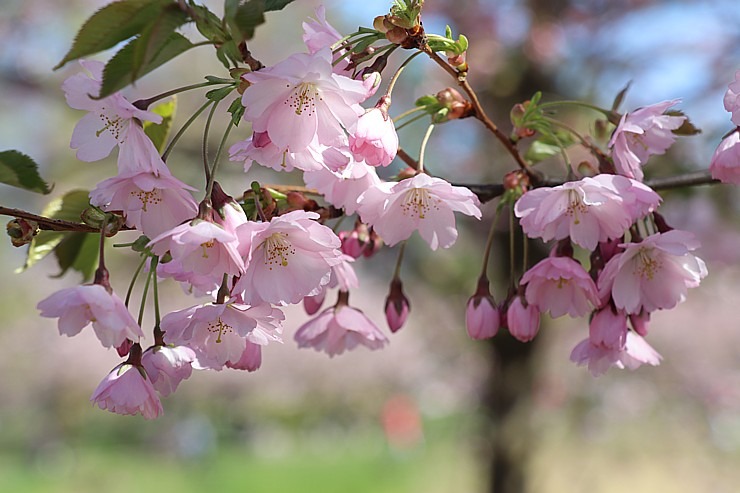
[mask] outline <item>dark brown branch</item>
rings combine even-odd
[[[100,229],[89,226],[86,224],[51,218],[34,214],[20,209],[7,208],[0,205],[0,215],[9,216],[28,220],[36,222],[41,230],[69,232],[99,233]],[[120,230],[129,230],[130,228],[123,226]]]

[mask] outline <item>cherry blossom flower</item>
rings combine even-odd
[[[367,165],[363,162],[350,159],[346,165],[335,171],[325,168],[304,173],[304,180],[307,186],[315,189],[324,196],[326,200],[338,208],[343,208],[346,214],[351,215],[358,211],[358,199],[369,188],[377,186],[381,183],[374,168]]]
[[[342,35],[327,21],[324,6],[320,4],[315,11],[316,19],[312,19],[308,22],[303,22],[302,26],[304,31],[302,38],[304,43],[308,49],[309,53],[315,53],[324,48],[330,47],[334,44],[342,39]]]
[[[361,311],[347,305],[348,301],[348,293],[340,291],[340,297],[337,305],[326,309],[317,316],[301,326],[295,334],[295,339],[299,347],[312,347],[316,350],[325,352],[332,357],[345,351],[354,349],[357,345],[363,345],[371,349],[380,349],[389,341],[374,323]]]
[[[625,343],[622,348],[612,348],[595,344],[588,338],[577,344],[571,353],[570,359],[580,366],[587,365],[593,376],[598,376],[604,373],[613,366],[622,369],[626,368],[634,370],[644,364],[658,366],[662,358],[642,337],[633,332],[626,332]]]
[[[676,230],[663,233],[657,233],[646,238],[641,243],[625,243],[621,245],[625,250],[611,258],[600,274],[598,280],[599,294],[604,301],[611,296],[616,307],[625,311],[629,314],[638,314],[643,310],[650,312],[660,309],[669,309],[684,301],[688,288],[696,288],[707,274],[706,263],[689,252],[699,247],[699,242],[692,233]]]
[[[729,84],[728,88],[723,101],[725,109],[732,114],[731,121],[736,125],[740,126],[740,69],[735,74],[735,80]]]
[[[82,161],[91,162],[106,158],[115,146],[126,142],[130,129],[139,126],[133,119],[146,120],[161,124],[162,116],[139,109],[128,101],[118,92],[99,100],[92,99],[90,95],[96,95],[100,92],[104,63],[85,59],[79,63],[91,74],[80,73],[67,78],[62,85],[68,105],[76,109],[90,112],[80,120],[73,131],[70,147],[77,150],[76,157]]]
[[[572,317],[579,317],[584,315],[594,306],[599,306],[600,303],[596,286],[591,278],[579,262],[567,257],[550,257],[541,261],[526,272],[521,279],[521,284],[526,286],[525,296],[528,303],[537,306],[543,313],[549,311],[554,319],[567,313]]]
[[[467,333],[473,339],[480,340],[494,337],[497,333],[501,323],[499,311],[494,300],[490,294],[488,283],[486,279],[484,292],[480,288],[480,282],[478,291],[468,300],[465,320]]]
[[[615,166],[619,174],[641,181],[643,180],[642,166],[651,155],[663,154],[674,143],[676,136],[671,132],[680,127],[687,118],[683,116],[672,116],[664,114],[667,109],[676,104],[680,101],[676,99],[659,103],[641,108],[631,113],[627,113],[623,115],[609,142],[609,147],[613,149],[613,157]]]
[[[249,170],[253,162],[275,170],[289,172],[295,169],[306,171],[313,171],[324,169],[324,153],[331,148],[319,144],[316,138],[305,148],[296,152],[280,148],[271,141],[267,132],[255,132],[249,139],[234,144],[229,150],[231,161],[243,161],[245,173]]]
[[[96,284],[78,286],[61,290],[55,293],[38,303],[37,307],[41,312],[40,316],[54,318],[59,317],[58,326],[60,334],[71,336],[78,334],[83,328],[92,323],[96,335],[102,344],[108,348],[121,346],[127,339],[136,340],[145,336],[138,324],[131,315],[121,299],[114,292],[110,292],[103,286]]]
[[[520,296],[515,296],[510,303],[506,315],[506,324],[511,335],[522,342],[529,342],[536,336],[539,330],[540,322],[540,311],[537,306],[528,303]]]
[[[139,413],[146,419],[154,419],[163,414],[163,408],[150,379],[148,379],[143,368],[127,364],[121,364],[112,370],[98,386],[94,392],[90,400],[101,408],[120,415],[134,415]]]
[[[393,121],[387,113],[388,104],[383,101],[391,98],[381,98],[381,102],[375,107],[366,111],[358,120],[354,128],[350,129],[350,148],[356,160],[364,160],[369,166],[388,166],[396,156],[399,144],[397,135]]]
[[[659,195],[646,186],[634,180],[615,175],[602,174],[592,178],[587,177],[579,181],[570,182],[551,188],[537,188],[527,192],[515,203],[515,212],[525,233],[531,238],[541,238],[545,241],[564,239],[568,237],[576,244],[588,250],[594,250],[598,243],[621,237],[634,221],[655,209],[661,200]]]
[[[615,312],[611,306],[607,306],[595,312],[589,324],[589,337],[591,344],[605,348],[612,349],[620,349],[624,348],[628,331],[627,322],[628,317],[624,312],[620,311]]]
[[[725,183],[740,184],[740,131],[735,131],[725,138],[721,142],[713,155],[709,169],[713,178],[717,179]],[[737,113],[740,115],[740,108]]]
[[[157,149],[151,140],[146,134],[142,127],[138,123],[134,123],[129,126],[126,140],[120,144],[120,148],[117,162],[118,174],[127,176],[139,173],[149,173],[157,176],[161,173],[169,175],[171,173],[162,159]]]
[[[163,398],[174,392],[177,388],[182,380],[188,379],[192,373],[192,362],[195,360],[196,356],[193,350],[185,346],[152,346],[143,353],[142,358],[142,364],[152,384]]]
[[[410,237],[413,231],[417,230],[434,251],[439,247],[448,248],[457,240],[457,234],[453,210],[480,219],[479,199],[467,188],[453,186],[441,179],[431,177],[422,173],[394,184],[384,184],[368,189],[358,200],[361,204],[358,212],[364,221],[373,226],[387,244],[391,246]]]
[[[254,132],[266,132],[271,142],[281,149],[296,153],[304,150],[317,137],[320,144],[331,145],[344,138],[344,129],[352,127],[363,112],[359,104],[368,97],[368,91],[363,82],[333,73],[331,52],[329,48],[324,48],[313,54],[294,54],[276,65],[242,76],[251,84],[243,93],[242,101],[245,108],[244,119],[251,121]]]
[[[267,304],[255,306],[246,305],[236,298],[226,303],[211,303],[172,312],[163,317],[160,328],[165,332],[164,336],[166,343],[189,346],[196,353],[193,365],[196,369],[222,369],[228,362],[237,363],[243,355],[248,340],[258,344],[265,344],[270,340],[280,340],[279,336],[284,318],[283,313]],[[254,331],[258,332],[251,337]]]
[[[300,302],[303,297],[316,294],[321,286],[329,283],[332,267],[342,262],[339,239],[331,229],[316,222],[318,214],[299,210],[275,217],[268,223],[250,223],[240,226],[238,230],[241,251],[246,260],[246,270],[234,288],[234,293],[241,293],[248,304],[258,304],[264,301],[275,304],[291,304]]]

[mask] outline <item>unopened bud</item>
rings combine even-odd
[[[8,222],[6,226],[6,233],[10,236],[12,245],[16,247],[19,247],[30,243],[39,231],[38,222],[28,220],[20,218],[16,218]]]
[[[506,315],[506,322],[508,329],[512,336],[522,342],[529,342],[536,336],[539,330],[540,320],[540,312],[536,306],[527,303],[523,296],[518,295],[510,302]]]
[[[468,66],[466,62],[466,52],[462,52],[464,53],[448,56],[448,63],[458,70],[460,72],[468,72]]]
[[[390,29],[392,29],[392,25],[389,29],[385,16],[376,16],[373,21],[373,28],[378,31],[382,33],[386,33]]]
[[[289,191],[286,196],[286,201],[288,205],[291,210],[303,210],[308,205],[308,201],[303,193],[298,192],[294,191]]]
[[[400,45],[404,43],[408,39],[408,35],[405,29],[399,27],[395,27],[385,33],[387,39],[392,43]]]
[[[93,228],[100,229],[106,219],[107,213],[95,207],[87,207],[81,214],[81,218],[82,222],[89,226]]]
[[[648,330],[648,324],[650,320],[650,313],[643,310],[640,314],[635,314],[629,315],[630,322],[635,332],[639,335],[643,337],[647,336]]]
[[[475,294],[468,301],[466,311],[466,329],[470,337],[477,340],[487,339],[495,336],[499,329],[500,325],[500,314],[495,302],[490,293],[488,278],[481,277],[478,283],[478,287]]]
[[[410,310],[410,305],[408,300],[404,294],[401,280],[395,277],[391,282],[389,293],[385,303],[385,309],[386,319],[390,330],[394,333],[401,329],[407,320]]]
[[[133,345],[133,341],[129,339],[125,339],[123,343],[115,349],[120,357],[123,357],[128,355]]]

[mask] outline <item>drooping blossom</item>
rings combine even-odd
[[[493,298],[490,293],[490,287],[487,279],[480,279],[476,293],[468,300],[465,320],[467,333],[473,339],[480,340],[494,337],[498,332],[501,322],[500,313]]]
[[[304,31],[302,38],[305,45],[310,53],[315,53],[325,48],[330,48],[344,37],[326,20],[325,6],[321,5],[315,9],[315,19],[311,19],[307,22],[303,22],[302,26]],[[348,62],[344,61],[345,67]]]
[[[571,353],[570,360],[580,366],[587,365],[593,376],[598,376],[606,372],[609,368],[614,367],[621,369],[627,368],[633,371],[643,364],[658,366],[662,358],[642,337],[631,331],[626,333],[624,346],[620,348],[612,348],[595,344],[588,338],[577,344]]]
[[[262,345],[254,343],[248,340],[247,339],[245,348],[240,358],[236,362],[229,361],[225,364],[229,368],[251,372],[255,371],[261,367],[262,359]]]
[[[166,343],[189,346],[195,353],[194,368],[220,370],[229,362],[236,363],[240,360],[245,350],[247,341],[259,344],[265,344],[270,340],[280,340],[279,336],[284,318],[283,313],[267,304],[255,306],[246,305],[236,298],[224,303],[210,303],[172,312],[163,317],[161,325]]]
[[[593,307],[599,306],[600,303],[596,286],[591,278],[580,263],[568,257],[548,257],[529,269],[521,278],[521,284],[526,286],[525,294],[527,302],[539,308],[542,313],[549,311],[552,317],[556,318],[566,314],[572,317],[579,317],[584,315]]]
[[[324,196],[327,201],[338,208],[343,208],[346,214],[350,215],[356,213],[359,206],[358,199],[364,192],[372,187],[378,186],[381,182],[374,168],[360,161],[350,159],[346,165],[334,171],[327,168],[304,173],[304,180],[307,186],[315,189]]]
[[[740,184],[740,131],[735,131],[721,141],[714,153],[709,167],[712,177],[725,183]]]
[[[253,132],[266,132],[271,142],[281,149],[296,153],[304,150],[316,137],[322,145],[334,145],[345,136],[344,129],[351,128],[363,112],[359,104],[369,96],[364,83],[332,72],[332,57],[330,48],[324,48],[312,54],[295,54],[273,66],[242,76],[251,84],[243,93],[242,101],[245,108],[244,118],[252,122]]]
[[[579,181],[569,182],[559,186],[536,188],[525,193],[515,204],[515,212],[525,233],[531,238],[541,238],[545,241],[559,240],[569,237],[572,242],[588,250],[594,250],[598,243],[621,237],[634,221],[655,209],[661,200],[659,195],[646,186],[634,180],[616,175],[602,174],[595,177],[587,177]]]
[[[108,348],[121,346],[128,338],[135,341],[145,336],[138,324],[131,315],[121,299],[113,292],[109,292],[105,287],[96,284],[78,286],[61,290],[55,293],[38,303],[37,307],[41,312],[40,316],[54,318],[59,317],[58,326],[60,334],[71,336],[78,334],[83,328],[92,323],[95,334],[103,345]]]
[[[385,243],[391,246],[410,237],[416,229],[433,250],[450,247],[458,239],[453,210],[480,219],[479,199],[467,188],[453,186],[444,180],[431,177],[422,173],[394,184],[384,184],[368,189],[358,200],[361,204],[358,212],[364,221],[373,226]]]
[[[315,294],[309,295],[303,298],[304,309],[308,315],[313,315],[320,309],[324,301],[328,289],[339,287],[340,290],[345,291],[359,287],[359,281],[352,264],[356,259],[343,253],[341,257],[341,262],[332,267],[329,283],[321,287]]]
[[[195,360],[196,356],[194,352],[191,348],[184,346],[168,346],[153,346],[145,351],[142,356],[142,364],[152,384],[162,397],[165,397],[174,392],[175,392],[181,381],[189,378],[192,373],[192,364]]]
[[[735,80],[729,84],[728,89],[724,97],[723,101],[725,109],[732,114],[731,121],[736,125],[740,126],[740,69],[735,74]]]
[[[315,221],[319,216],[315,213],[298,210],[273,218],[270,222],[258,223],[248,223],[238,228],[240,251],[246,260],[246,270],[234,288],[234,293],[241,293],[247,303],[258,304],[264,301],[275,304],[291,304],[300,302],[304,296],[316,294],[321,287],[330,281],[331,268],[341,262],[340,240],[331,229]]]
[[[667,109],[678,103],[676,99],[640,108],[633,112],[624,114],[621,119],[610,140],[609,147],[614,149],[612,155],[617,172],[627,177],[642,181],[644,177],[642,167],[651,155],[663,154],[674,142],[676,138],[672,131],[679,128],[687,118],[683,116],[672,116],[664,114]]]
[[[526,303],[522,296],[515,296],[510,303],[506,313],[506,324],[511,335],[521,342],[529,342],[537,335],[540,325],[540,311],[536,305]]]
[[[146,419],[154,419],[163,414],[163,408],[151,381],[147,376],[143,368],[129,364],[121,364],[112,370],[98,386],[94,392],[90,400],[101,408],[120,415],[134,415],[139,413]]]
[[[340,299],[336,306],[328,308],[301,326],[295,334],[295,339],[299,347],[312,347],[318,351],[323,351],[332,357],[345,351],[354,349],[357,345],[363,345],[371,349],[380,349],[389,341],[376,325],[361,311],[348,306],[348,293],[340,291]]]
[[[91,97],[100,93],[104,63],[85,59],[79,63],[90,74],[80,73],[72,76],[65,80],[62,86],[68,105],[73,108],[90,112],[76,124],[71,141],[71,148],[77,149],[76,158],[90,163],[107,157],[116,145],[121,145],[127,141],[130,128],[139,126],[133,119],[151,121],[158,124],[163,120],[160,115],[139,109],[125,99],[123,95],[117,92],[98,101]]]
[[[350,149],[357,160],[362,160],[370,166],[388,166],[396,156],[399,145],[398,136],[393,121],[388,114],[387,109],[388,104],[382,102],[391,98],[381,98],[381,102],[375,107],[366,111],[358,120],[355,126],[349,132]]]
[[[120,144],[120,148],[117,162],[118,174],[124,176],[134,175],[140,173],[148,173],[158,177],[161,172],[169,176],[171,174],[154,144],[146,134],[143,128],[137,123],[133,123],[129,125],[126,140]]]
[[[628,317],[624,312],[620,311],[615,312],[611,306],[607,305],[606,307],[596,311],[591,319],[589,326],[589,339],[592,345],[610,349],[620,349],[624,348],[628,331],[627,323]]]
[[[620,244],[625,250],[609,260],[599,276],[598,282],[599,294],[604,301],[611,296],[616,307],[625,311],[629,314],[639,314],[643,309],[647,312],[672,308],[684,300],[688,289],[698,286],[701,279],[707,275],[706,265],[701,259],[689,253],[699,247],[699,242],[692,233],[676,230],[663,233],[657,233],[646,238],[642,242]]]
[[[230,161],[242,162],[246,173],[254,162],[277,171],[289,172],[298,169],[305,171],[314,171],[324,169],[325,153],[331,152],[332,148],[319,144],[316,138],[306,147],[296,152],[278,147],[270,139],[267,132],[254,132],[250,138],[236,143],[229,148]]]
[[[342,243],[342,252],[354,258],[358,258],[362,256],[371,257],[382,248],[382,240],[372,228],[358,219],[353,230],[349,231],[342,231],[338,235]]]

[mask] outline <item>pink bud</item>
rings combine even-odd
[[[359,238],[358,233],[354,230],[352,231],[343,231],[338,234],[341,241],[341,249],[343,253],[350,256],[355,259],[360,257],[363,253],[364,245]]]
[[[522,296],[516,296],[511,302],[508,308],[506,317],[509,331],[515,338],[522,342],[528,342],[532,340],[538,332],[540,323],[540,313],[536,306],[531,304],[526,306]]]
[[[402,328],[406,321],[410,310],[410,304],[403,292],[402,283],[399,278],[394,278],[391,283],[390,291],[385,304],[385,311],[387,322],[391,331],[395,333]]]
[[[650,313],[643,310],[640,314],[634,314],[629,316],[631,324],[633,328],[636,333],[643,337],[647,336],[648,330],[648,324],[650,320]]]
[[[489,283],[487,278],[484,276],[479,279],[477,291],[468,301],[466,312],[466,326],[468,334],[471,338],[480,340],[490,338],[496,335],[500,326],[500,314],[497,308],[494,300],[490,293]]]
[[[304,309],[308,315],[312,315],[316,313],[320,309],[323,304],[325,297],[326,289],[322,289],[320,293],[316,295],[303,297],[303,301]]]
[[[129,354],[129,352],[133,344],[133,341],[129,339],[125,339],[122,344],[115,348],[117,352],[120,357],[123,357]]]

